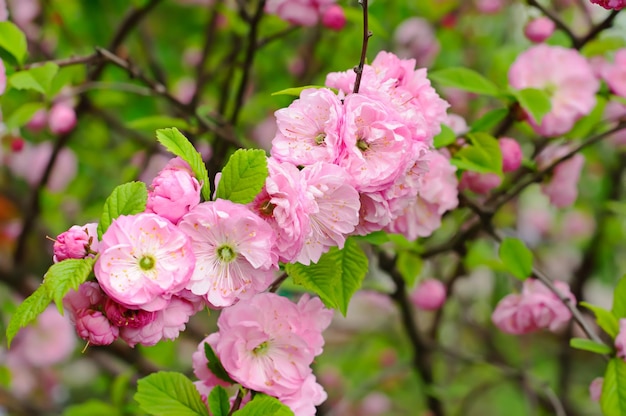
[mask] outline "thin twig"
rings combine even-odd
[[[540,11],[551,20],[552,20],[559,29],[563,30],[566,34],[571,40],[573,45],[577,45],[581,42],[576,35],[572,31],[567,24],[564,23],[558,15],[551,11],[547,9],[536,0],[527,0],[527,3],[531,6],[536,8]]]
[[[360,60],[358,66],[354,68],[356,76],[353,92],[355,94],[359,92],[361,82],[366,58],[368,42],[370,37],[371,37],[373,32],[369,31],[368,14],[368,0],[359,0],[359,4],[362,6],[363,12],[363,35],[361,53]]]
[[[64,67],[68,66],[77,65],[89,64],[97,62],[102,59],[99,55],[94,53],[94,54],[83,56],[77,56],[73,57],[50,60],[35,62],[28,64],[24,65],[21,69],[26,70],[42,66],[48,63],[53,63],[60,67]]]

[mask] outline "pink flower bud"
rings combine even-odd
[[[73,225],[69,230],[64,232],[57,236],[53,246],[55,263],[61,261],[68,259],[81,259],[87,257],[91,251],[95,251],[97,243],[97,224],[88,224],[84,226]]]
[[[591,0],[591,3],[597,4],[601,6],[606,9],[609,9],[620,10],[625,7],[626,7],[626,0]]]
[[[70,132],[75,127],[77,120],[75,110],[70,106],[63,103],[56,103],[51,109],[49,113],[48,124],[50,131],[54,134],[65,134]]]
[[[592,401],[598,402],[600,399],[601,394],[603,385],[603,378],[601,377],[597,377],[590,383],[589,388],[590,397]]]
[[[444,284],[440,280],[430,278],[422,281],[412,293],[410,296],[412,302],[418,309],[427,310],[437,310],[445,303],[446,297],[446,289]]]
[[[338,31],[344,27],[346,23],[346,17],[344,11],[342,7],[336,4],[334,4],[327,8],[323,13],[322,20],[322,24],[326,27],[333,30]]]
[[[13,137],[11,140],[10,146],[12,151],[14,152],[18,152],[22,151],[25,145],[24,139],[20,137]]]
[[[462,172],[463,173],[459,187],[461,190],[468,189],[478,194],[484,195],[489,193],[493,189],[498,187],[501,183],[502,179],[498,175],[491,173],[481,173],[469,171]]]
[[[522,151],[520,146],[518,142],[514,139],[506,137],[501,137],[498,142],[502,153],[503,163],[503,172],[509,172],[513,171],[517,169],[521,166],[522,158]]]
[[[551,36],[555,29],[555,23],[549,18],[544,16],[532,20],[527,23],[524,29],[524,34],[530,41],[535,43],[539,43],[543,42]]]
[[[90,309],[78,310],[75,318],[76,332],[82,338],[89,341],[90,344],[95,345],[108,345],[117,339],[119,332],[118,327],[111,325],[107,317],[102,314],[102,312]]]
[[[35,113],[27,124],[26,126],[30,131],[34,132],[38,132],[42,130],[46,126],[48,121],[48,117],[47,110],[42,108]]]

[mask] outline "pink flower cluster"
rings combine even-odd
[[[336,222],[344,224],[340,233],[366,234],[380,230],[403,233],[412,239],[428,235],[438,227],[441,215],[458,204],[457,197],[455,170],[444,156],[430,151],[433,138],[440,130],[440,125],[446,118],[447,103],[440,98],[431,86],[424,69],[415,70],[415,59],[403,60],[388,52],[380,52],[370,66],[365,66],[359,94],[352,94],[356,74],[352,71],[328,74],[326,85],[338,89],[339,95],[326,88],[305,90],[290,106],[276,112],[278,131],[272,142],[271,155],[280,163],[303,167],[302,175],[307,177],[307,172],[334,172],[326,177],[342,177],[343,189],[336,188],[334,200],[341,194],[346,201],[333,207]],[[307,254],[298,256],[297,260],[305,263],[317,261],[319,250],[311,253],[309,243],[304,243]],[[340,248],[343,243],[342,238],[329,236]],[[357,220],[353,225],[348,223],[348,218]],[[357,207],[357,218],[350,211]],[[317,194],[329,185],[318,187]],[[329,214],[317,217],[330,219]],[[331,230],[340,230],[334,223]],[[427,171],[432,177],[425,179]],[[317,174],[310,177],[323,178]]]
[[[315,356],[321,354],[324,341],[320,333],[330,325],[333,314],[331,310],[324,308],[320,300],[304,295],[297,304],[285,298],[272,293],[260,293],[246,302],[242,302],[223,310],[218,320],[219,332],[209,335],[199,346],[197,352],[193,354],[194,371],[199,380],[196,385],[201,394],[206,397],[214,386],[226,384],[208,370],[204,344],[208,343],[216,353],[228,375],[235,381],[247,388],[274,396],[293,410],[294,414],[301,416],[315,415],[315,406],[321,404],[327,397],[322,387],[317,383],[310,366]]]
[[[538,280],[529,278],[525,280],[521,294],[510,294],[503,298],[498,304],[492,315],[492,321],[498,328],[504,332],[515,335],[527,334],[542,329],[557,330],[572,318],[571,312],[564,304],[551,290]],[[577,301],[571,293],[567,284],[556,280],[554,284],[560,293],[571,300],[573,305]]]
[[[307,26],[313,26],[321,20],[322,24],[327,27],[334,30],[340,30],[345,25],[346,19],[342,8],[336,4],[336,0],[267,0],[265,7],[265,11],[269,14],[277,15],[282,19],[294,25]]]

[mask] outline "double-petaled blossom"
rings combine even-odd
[[[277,268],[278,256],[274,250],[276,238],[271,226],[246,206],[226,200],[217,199],[216,201],[205,202],[198,205],[185,215],[179,224],[179,228],[190,238],[192,248],[196,258],[196,267],[186,288],[196,295],[202,296],[215,307],[225,307],[231,305],[241,298],[248,298],[266,289],[272,281]]]
[[[67,293],[64,299],[64,306],[69,312],[70,320],[75,326],[76,332],[81,338],[86,340],[92,345],[109,345],[119,337],[119,329],[115,324],[111,323],[104,312],[104,307],[107,297],[96,282],[85,282],[79,286],[78,291],[71,291]]]
[[[492,321],[501,331],[515,335],[527,334],[542,329],[557,330],[571,319],[571,312],[560,298],[541,282],[535,279],[526,279],[521,294],[510,294],[503,298],[498,304],[492,315]],[[555,280],[554,285],[561,295],[574,305],[575,299],[566,283]]]
[[[591,3],[600,5],[601,6],[606,9],[620,10],[626,7],[626,0],[591,0]]]
[[[167,306],[171,297],[186,287],[194,270],[195,260],[190,241],[184,233],[167,220],[155,214],[149,213],[143,213],[135,215],[121,216],[114,220],[102,237],[99,248],[100,254],[93,269],[98,282],[106,294],[114,300],[130,309],[143,309],[149,311],[155,311],[163,309]]]

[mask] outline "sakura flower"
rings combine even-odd
[[[432,24],[425,19],[417,17],[413,17],[403,21],[397,27],[394,33],[394,42],[396,43],[398,55],[403,58],[410,58],[415,59],[418,66],[428,66],[433,63],[434,59],[440,50],[440,44],[436,37]]]
[[[98,223],[89,223],[83,226],[73,225],[68,231],[64,232],[56,237],[53,248],[54,252],[54,263],[67,259],[81,259],[89,256],[93,257],[93,253],[97,252],[98,248],[97,231]]]
[[[439,280],[430,278],[422,281],[420,283],[415,290],[411,293],[410,298],[412,302],[418,309],[427,310],[437,310],[445,303],[446,297],[446,289],[444,284]]]
[[[76,115],[74,108],[62,102],[60,102],[53,105],[48,114],[48,126],[51,133],[59,135],[62,134],[66,134],[73,130],[77,122]]]
[[[626,361],[626,319],[623,318],[619,320],[619,332],[615,338],[615,342],[614,342],[616,350],[616,356]]]
[[[273,274],[277,264],[277,254],[273,252],[276,238],[271,226],[245,206],[226,200],[218,200],[199,204],[183,217],[178,227],[189,236],[196,258],[196,267],[187,286],[194,294],[205,297],[208,302],[217,307],[230,306],[241,298],[248,298],[267,288],[273,279]]]
[[[101,287],[113,300],[131,309],[143,309],[149,311],[157,311],[166,307],[171,297],[187,285],[194,269],[195,259],[190,242],[185,234],[165,219],[155,214],[143,213],[129,216],[121,216],[114,220],[102,237],[100,244],[100,255],[95,265],[94,272]]]
[[[146,212],[151,212],[166,218],[175,224],[192,208],[196,206],[200,201],[201,185],[194,176],[188,163],[179,158],[173,158],[165,167],[152,181],[148,195],[146,207]]]
[[[311,196],[314,204],[309,212],[310,230],[305,239],[303,247],[296,259],[300,263],[305,264],[316,263],[323,253],[327,252],[332,246],[343,248],[346,236],[352,233],[359,221],[359,211],[360,205],[358,192],[351,184],[351,179],[344,169],[336,165],[320,162],[302,169],[307,186],[307,191]]]
[[[80,309],[74,317],[76,332],[81,338],[87,340],[92,345],[109,345],[119,337],[119,328],[112,324],[104,314],[100,311],[89,309]]]
[[[609,9],[620,10],[625,7],[626,7],[626,0],[591,0],[591,3],[600,5],[601,6],[606,9]]]
[[[300,98],[291,103],[289,107],[278,110],[275,114],[278,127],[278,131],[272,142],[271,156],[282,162],[290,162],[296,165],[309,165],[319,161],[334,163],[340,153],[339,142],[339,136],[343,111],[340,99],[330,89],[305,89],[300,93]]]
[[[301,388],[297,391],[289,395],[281,396],[280,401],[291,409],[295,415],[302,416],[315,416],[317,412],[316,406],[321,404],[326,400],[328,396],[323,387],[317,382],[314,374],[309,374],[304,381]]]
[[[337,0],[267,0],[265,7],[265,11],[269,14],[273,14],[277,15],[282,19],[296,25],[307,26],[313,26],[318,22],[323,11],[328,7],[334,4]]]
[[[608,64],[603,72],[603,77],[606,81],[610,89],[617,95],[626,98],[626,49],[621,49],[616,52],[614,61],[612,64]]]
[[[575,122],[594,108],[596,101],[595,95],[599,88],[599,83],[595,76],[592,68],[585,58],[573,49],[539,44],[520,54],[510,68],[508,74],[510,85],[515,89],[534,88],[543,90],[549,94],[552,107],[549,113],[545,115],[539,125],[531,117],[528,121],[538,134],[551,137],[558,136],[567,132],[573,127]]]
[[[286,162],[282,163],[273,158],[268,158],[268,165],[269,174],[264,188],[255,199],[252,204],[253,211],[270,224],[276,235],[276,251],[279,256],[280,261],[287,262],[294,260],[301,250],[305,240],[311,231],[309,214],[317,208],[312,196],[307,190],[307,184],[302,173],[295,165]]]

